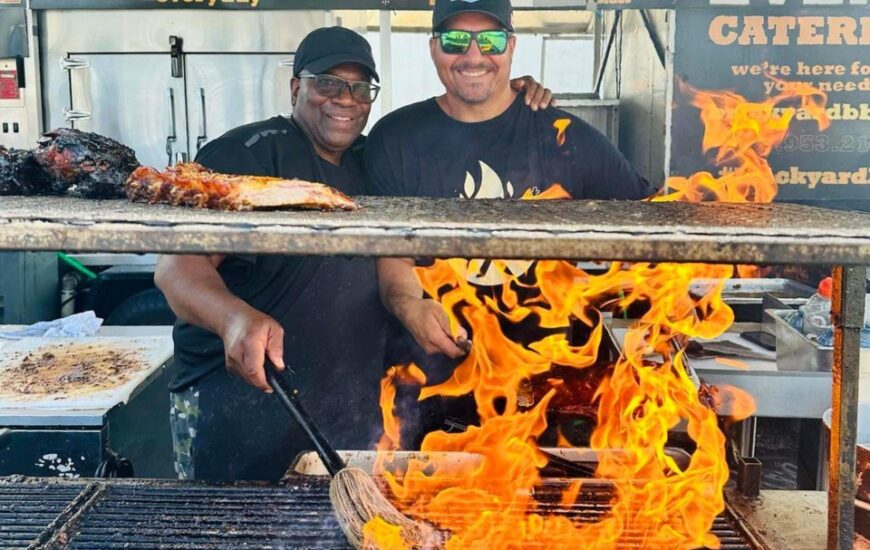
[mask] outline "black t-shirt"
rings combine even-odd
[[[296,380],[302,393],[326,387],[346,406],[377,411],[378,382],[382,373],[386,315],[378,298],[374,262],[371,258],[268,256],[228,256],[217,268],[229,290],[252,306],[276,319],[285,330],[285,362],[297,373]],[[306,136],[285,117],[275,117],[264,121],[239,127],[206,145],[195,159],[208,168],[227,173],[274,176],[324,182],[350,195],[362,195],[364,183],[359,163],[351,151],[344,155],[338,167],[316,156]],[[179,321],[174,329],[176,375],[169,388],[174,391],[182,390],[213,370],[225,366],[223,344],[218,336],[201,328]]]
[[[575,199],[642,199],[652,194],[653,188],[629,164],[616,148],[599,132],[587,123],[564,111],[554,108],[533,111],[525,105],[520,94],[504,113],[490,120],[476,123],[460,122],[446,115],[434,98],[404,107],[382,118],[370,132],[364,152],[367,193],[372,195],[491,199],[520,198],[527,189],[543,190],[558,182]],[[396,363],[414,362],[426,372],[429,383],[442,382],[450,376],[457,362],[442,355],[428,356],[404,328],[393,322],[389,339],[389,359]],[[493,268],[469,278],[470,282],[485,286],[500,284],[501,278]],[[513,261],[507,267],[516,275],[526,272],[531,262]],[[553,124],[560,119],[569,120],[562,145],[557,140],[558,131]],[[483,264],[477,259],[478,265],[468,273],[478,273],[477,267]]]
[[[475,123],[460,122],[445,114],[434,98],[405,107],[386,116],[377,123],[369,136],[364,152],[368,195],[482,198],[519,198],[529,188],[545,189],[554,183],[559,183],[576,199],[640,199],[649,196],[653,190],[647,181],[637,174],[615,147],[599,132],[582,120],[566,112],[553,108],[534,111],[525,106],[523,99],[519,94],[508,110],[491,120]],[[557,131],[553,124],[559,119],[570,119],[562,146],[557,143]]]

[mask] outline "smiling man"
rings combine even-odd
[[[269,391],[264,372],[265,360],[292,368],[301,399],[330,442],[339,449],[362,449],[376,441],[381,426],[378,402],[379,382],[384,366],[386,314],[378,297],[374,260],[366,257],[220,256],[162,256],[154,279],[179,319],[174,331],[175,373],[171,386],[171,417],[176,469],[180,478],[214,480],[279,479],[297,452],[312,446]],[[278,116],[234,129],[204,147],[197,156],[196,161],[218,172],[295,178],[326,183],[350,195],[364,194],[364,180],[359,155],[365,139],[361,135],[380,88],[373,82],[379,80],[370,46],[363,37],[347,28],[318,28],[303,39],[295,53],[292,86],[293,117]],[[536,107],[550,102],[550,93],[528,78],[514,83]]]
[[[429,42],[431,58],[446,92],[441,96],[410,105],[382,118],[370,133],[365,151],[367,191],[375,195],[515,199],[528,190],[542,190],[558,182],[575,198],[598,199],[642,199],[654,191],[602,134],[580,119],[553,107],[537,110],[528,108],[508,83],[516,44],[510,0],[436,0],[433,13],[433,34]],[[414,259],[386,258],[377,260],[380,291],[384,305],[404,327],[400,334],[387,340],[399,344],[391,353],[391,360],[398,363],[414,362],[423,368],[431,384],[447,380],[464,353],[466,333],[451,334],[446,315],[438,303],[425,297],[413,271]],[[451,404],[442,411],[431,409],[422,424],[406,431],[405,442],[417,442],[424,431],[441,428],[442,415],[469,416]],[[468,280],[484,287],[502,282],[497,272],[471,270]],[[530,266],[529,262],[513,262],[519,272]],[[556,122],[566,130],[560,139],[554,126]],[[489,266],[488,262],[475,262],[476,266]],[[406,427],[414,423],[414,419],[406,419]]]
[[[161,256],[155,279],[179,319],[174,331],[175,371],[171,387],[171,421],[177,474],[184,479],[226,480],[255,479],[277,481],[298,452],[311,445],[270,391],[264,375],[264,359],[292,369],[300,398],[332,444],[343,449],[363,449],[376,439],[380,423],[377,399],[382,368],[386,317],[378,297],[372,258],[272,256],[219,256]],[[231,130],[202,149],[195,160],[207,167],[225,173],[273,176],[323,182],[349,195],[363,194],[363,174],[357,157],[371,106],[378,93],[378,77],[368,41],[351,30],[335,27],[313,30],[298,46],[291,83],[293,117],[278,116]]]

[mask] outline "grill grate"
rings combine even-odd
[[[247,484],[209,484],[193,482],[142,480],[122,480],[83,482],[47,482],[36,480],[21,482],[0,482],[0,548],[25,548],[33,544],[37,547],[108,550],[115,548],[135,549],[172,548],[192,549],[349,549],[332,511],[328,496],[328,478],[300,477],[283,487]],[[565,484],[554,483],[535,489],[540,513],[564,515],[579,523],[592,523],[609,514],[610,490],[583,485],[578,503],[571,506],[560,505],[557,498]],[[722,550],[752,550],[756,548],[743,533],[736,521],[725,515],[714,520],[713,533],[720,538]],[[636,548],[641,540],[640,534],[626,533],[618,550]],[[464,510],[452,508],[450,514],[462,514]]]
[[[328,480],[307,481],[286,487],[264,486],[228,486],[170,483],[120,482],[108,484],[91,506],[73,525],[66,528],[68,536],[66,547],[71,549],[154,548],[167,547],[192,549],[235,548],[274,548],[345,549],[349,548],[333,514],[328,496]]]
[[[602,520],[609,515],[611,508],[610,504],[613,494],[611,486],[605,482],[590,480],[584,483],[576,502],[569,506],[559,503],[560,497],[567,484],[561,481],[550,480],[535,489],[535,498],[538,502],[537,512],[544,515],[558,515],[567,517],[577,524],[591,524]],[[751,543],[743,530],[738,527],[738,522],[726,512],[715,519],[711,532],[720,539],[720,550],[755,550],[759,547]],[[643,540],[642,533],[629,531],[622,534],[614,550],[628,550],[640,548]],[[441,521],[449,516],[453,523],[460,521],[463,515],[471,510],[465,510],[458,506],[453,506],[449,513],[432,519]],[[545,549],[543,545],[525,544],[524,549]]]
[[[0,548],[23,548],[28,546],[38,538],[81,492],[86,487],[85,483],[68,482],[58,483],[6,482],[0,484]]]

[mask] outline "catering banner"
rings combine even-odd
[[[712,170],[712,152],[704,154],[701,149],[703,129],[698,110],[680,89],[680,82],[698,89],[732,91],[753,102],[761,102],[796,82],[808,83],[827,93],[827,114],[832,123],[823,132],[805,111],[797,110],[787,138],[770,154],[769,161],[779,188],[778,200],[823,204],[828,201],[853,204],[863,208],[870,204],[870,11],[865,7],[768,7],[725,10],[708,8],[677,10],[674,55],[674,91],[670,151],[670,175],[685,176],[700,170]]]

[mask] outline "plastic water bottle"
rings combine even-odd
[[[828,346],[832,348],[834,339],[833,332],[832,330],[828,330],[817,338],[817,343],[823,346]],[[870,349],[870,327],[865,327],[861,329],[860,344],[861,349]]]
[[[822,280],[819,284],[817,292],[809,298],[807,302],[801,309],[803,316],[803,320],[802,329],[804,334],[816,338],[832,328],[831,317],[831,308],[832,278],[829,277]]]

